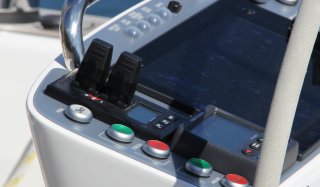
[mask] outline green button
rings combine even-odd
[[[208,162],[202,159],[195,158],[191,158],[193,159],[190,159],[190,162],[194,165],[200,168],[203,168],[208,169],[212,168],[212,165]]]
[[[120,124],[113,124],[112,126],[112,130],[113,129],[116,131],[120,133],[127,134],[129,135],[134,133],[132,129],[124,125]]]

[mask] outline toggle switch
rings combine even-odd
[[[109,102],[121,108],[126,108],[132,104],[137,83],[138,83],[138,78],[140,71],[142,63],[142,59],[135,55],[128,52],[123,52],[116,63],[113,67],[106,86],[103,92],[103,97],[106,97]]]
[[[73,81],[72,85],[77,87],[87,92],[91,93],[95,95],[101,92],[106,83],[106,80],[109,73],[112,55],[113,50],[113,46],[106,42],[99,39],[94,39],[90,45],[79,68],[75,81]]]

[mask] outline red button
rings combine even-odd
[[[251,149],[249,148],[247,148],[243,150],[242,153],[248,156],[253,156],[254,155],[254,151]]]
[[[239,175],[235,174],[228,174],[225,176],[229,181],[239,184],[246,185],[248,184],[248,180],[245,178]]]
[[[170,149],[168,145],[160,141],[156,140],[148,140],[147,143],[148,145],[156,149],[166,151]]]

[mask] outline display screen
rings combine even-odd
[[[128,116],[144,124],[147,124],[156,118],[160,113],[148,107],[142,105],[138,105],[133,108],[128,112]]]
[[[242,1],[224,0],[215,4],[166,33],[136,52],[137,55],[143,58],[144,64],[140,78],[140,84],[162,93],[190,106],[202,109],[208,104],[212,104],[224,110],[263,127],[265,127],[275,86],[287,45],[288,28],[291,21],[259,9],[248,1],[248,6]],[[299,139],[300,147],[302,151],[306,149],[320,138],[320,131],[315,132],[309,129],[320,129],[319,115],[320,101],[320,86],[312,85],[312,62],[308,71],[297,110],[292,131],[292,137]],[[252,8],[256,11],[254,15],[249,15],[243,11]]]
[[[219,116],[212,116],[207,119],[202,123],[193,128],[191,132],[196,135],[202,138],[215,145],[221,146],[232,151],[232,150],[241,151],[244,145],[247,145],[251,140],[251,139],[255,138],[259,135],[258,131],[251,129],[239,124],[232,121]]]

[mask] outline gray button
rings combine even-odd
[[[249,187],[249,183],[247,179],[239,175],[235,174],[228,174],[221,180],[221,184],[225,187]]]
[[[164,20],[166,20],[170,19],[172,15],[171,11],[166,8],[163,8],[158,11],[158,15]]]
[[[64,114],[69,118],[77,122],[84,123],[88,123],[92,120],[93,116],[91,111],[87,108],[81,105],[76,104],[72,104],[65,109]]]
[[[298,0],[278,0],[280,3],[284,3],[283,4],[292,6],[297,4]]]
[[[160,16],[159,16],[155,14],[151,14],[147,16],[147,18],[148,22],[152,24],[153,25],[159,25],[160,24],[162,20],[161,20]]]
[[[113,124],[106,132],[107,135],[113,139],[114,139],[121,142],[128,143],[132,142],[133,139],[135,135],[134,136],[134,131],[130,128],[124,125],[120,124]]]
[[[136,23],[136,27],[140,29],[141,31],[145,32],[150,30],[151,28],[151,24],[148,22],[144,20],[141,20]]]
[[[141,149],[147,154],[154,157],[164,159],[169,157],[170,153],[170,149],[168,145],[160,141],[156,140],[148,140]]]
[[[185,168],[188,171],[193,174],[197,176],[204,177],[209,177],[211,175],[212,169],[212,165],[208,162],[202,159],[196,158],[192,158],[186,163]]]
[[[127,35],[134,38],[138,38],[141,34],[141,32],[137,27],[133,26],[130,26],[126,28],[125,31],[126,35]]]

